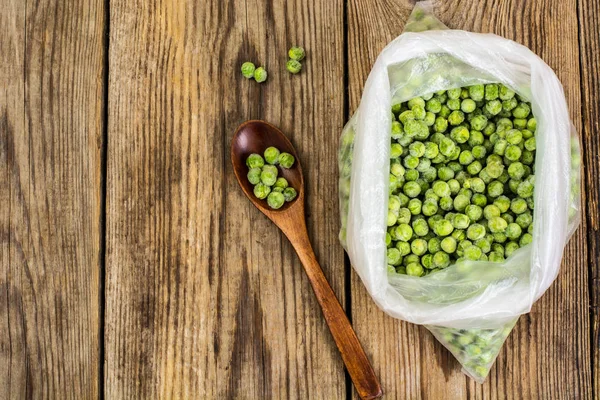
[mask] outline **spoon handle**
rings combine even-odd
[[[317,261],[305,229],[299,229],[287,236],[296,251],[310,281],[327,323],[347,369],[357,391],[361,399],[373,399],[381,397],[383,393],[378,379],[344,311],[322,271]]]

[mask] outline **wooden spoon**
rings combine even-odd
[[[231,157],[236,177],[245,194],[254,205],[278,226],[290,241],[296,251],[310,281],[327,323],[356,389],[362,399],[374,399],[382,396],[382,389],[369,361],[351,325],[317,261],[308,236],[305,219],[304,202],[304,184],[301,166],[297,153],[291,143],[279,129],[265,122],[253,120],[243,123],[236,131],[231,144]],[[253,193],[253,186],[247,179],[248,168],[245,162],[248,156],[253,153],[262,154],[268,146],[273,146],[284,152],[292,154],[296,160],[291,169],[278,168],[280,173],[298,193],[297,197],[277,210],[273,210],[268,206],[267,201],[256,198]]]

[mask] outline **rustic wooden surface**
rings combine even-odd
[[[402,30],[415,1],[409,0],[189,0],[99,0],[64,2],[57,0],[0,0],[0,295],[0,399],[59,398],[338,399],[356,397],[303,270],[286,238],[248,202],[235,182],[229,157],[229,142],[238,124],[249,119],[264,119],[278,126],[293,142],[305,167],[308,230],[318,259],[337,296],[347,312],[381,380],[387,399],[591,399],[600,394],[600,285],[600,133],[600,4],[595,0],[519,0],[436,1],[436,15],[450,27],[499,34],[529,46],[553,68],[562,81],[572,117],[583,144],[583,210],[581,226],[569,244],[558,279],[529,315],[523,316],[506,343],[486,383],[478,386],[463,375],[455,359],[423,328],[392,319],[377,309],[349,265],[337,240],[337,147],[340,130],[358,104],[365,79],[380,50]],[[302,73],[293,77],[285,71],[286,51],[292,44],[303,44],[309,52]],[[246,59],[266,66],[270,74],[265,85],[242,79],[237,70]]]

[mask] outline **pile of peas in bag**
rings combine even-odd
[[[536,121],[531,112],[531,105],[503,84],[487,84],[441,91],[393,105],[390,158],[390,190],[386,237],[388,270],[392,273],[425,276],[462,260],[503,261],[516,250],[532,242],[535,144]]]

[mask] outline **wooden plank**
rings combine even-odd
[[[100,0],[69,4],[54,0],[35,2],[9,0],[3,2],[0,17],[0,82],[0,201],[0,399],[55,398],[67,399],[98,398],[100,390],[100,303],[99,285],[101,250],[101,167],[103,128],[104,2]]]
[[[506,344],[487,380],[482,386],[461,375],[458,363],[423,329],[390,318],[377,310],[355,273],[352,279],[352,317],[360,339],[364,341],[380,374],[385,391],[393,398],[498,398],[591,398],[591,384],[587,272],[580,269],[587,264],[586,226],[585,222],[566,249],[562,269],[556,282],[527,316],[522,317]],[[581,129],[580,107],[579,54],[577,24],[577,6],[575,1],[538,1],[524,3],[510,0],[471,2],[454,1],[435,2],[437,16],[450,27],[480,32],[492,32],[517,41],[529,47],[552,66],[563,83],[575,127]],[[400,33],[412,7],[412,1],[349,1],[348,8],[350,79],[350,111],[357,107],[363,84],[378,53],[388,42]]]
[[[597,1],[579,0],[579,27],[583,116],[583,129],[580,134],[582,138],[582,157],[584,164],[584,171],[582,179],[585,190],[585,208],[587,212],[587,232],[590,275],[590,279],[592,322],[592,357],[594,393],[597,397],[600,392],[600,318],[599,310],[600,298],[600,194],[600,112],[598,108],[598,102],[600,98],[600,61],[598,57],[600,50],[600,5]]]
[[[337,185],[336,162],[337,139],[343,123],[343,2],[303,1],[216,1],[197,2],[113,0],[111,5],[107,255],[106,398],[343,398],[346,390],[342,364],[307,281],[291,247],[273,225],[247,201],[234,179],[229,157],[229,141],[236,127],[245,120],[260,117],[280,127],[294,143],[306,168],[308,228],[325,273],[343,304],[344,276],[343,253],[337,242],[337,195],[329,189]],[[295,43],[304,45],[309,53],[302,73],[293,77],[286,72],[287,48]],[[268,67],[269,80],[262,85],[241,78],[238,67],[247,59]]]

